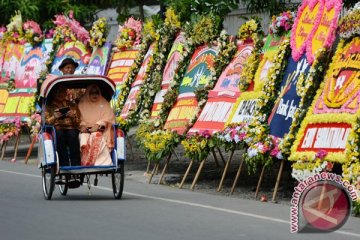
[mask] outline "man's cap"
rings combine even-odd
[[[61,70],[65,65],[70,64],[74,65],[76,69],[78,66],[80,65],[71,58],[67,58],[65,59],[64,59],[59,67],[59,70]]]

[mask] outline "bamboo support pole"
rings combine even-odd
[[[194,160],[191,160],[185,173],[179,186],[180,190],[182,188],[185,181],[189,173],[194,162]]]
[[[14,155],[13,159],[15,159],[16,161],[17,156],[18,148],[20,140],[21,134],[19,133],[16,138],[16,140],[14,148]]]
[[[2,148],[1,159],[2,161],[4,157],[4,156],[7,146],[8,141],[5,141]]]
[[[159,163],[157,162],[154,166],[151,174],[149,178],[148,183],[150,184],[153,177],[155,173],[157,166],[158,168]]]
[[[227,160],[225,167],[223,171],[222,177],[217,190],[218,192],[222,191],[223,185],[223,183],[225,179],[228,169],[229,166],[232,160],[233,156],[235,150],[232,150],[230,155],[228,159]]]
[[[158,184],[161,184],[162,181],[166,171],[167,171],[168,166],[172,155],[172,153],[170,153],[163,168],[160,178],[158,182]]]
[[[36,137],[37,138],[35,135],[32,139],[31,143],[27,152],[27,154],[25,158],[25,163],[26,165],[30,156],[36,141]]]
[[[236,177],[235,178],[231,189],[230,194],[233,194],[234,191],[238,182],[242,168],[244,161],[245,160],[241,160],[238,170],[236,174]]]
[[[272,202],[276,202],[276,197],[277,193],[281,178],[283,170],[285,160],[283,159],[282,158],[280,165],[279,171],[278,173],[276,182],[272,198]]]
[[[265,169],[265,164],[262,168],[261,174],[260,174],[256,190],[255,195],[255,199],[257,198],[259,191],[260,187],[263,177]]]
[[[225,160],[223,156],[221,151],[220,150],[218,146],[217,149],[218,151],[222,161],[225,166]]]
[[[194,179],[193,181],[190,189],[193,190],[194,190],[194,188],[196,184],[201,172],[206,160],[205,158],[204,160],[202,160],[200,164]]]
[[[219,168],[220,167],[218,159],[216,154],[213,148],[212,150],[211,150],[215,161],[216,167],[217,168]]]

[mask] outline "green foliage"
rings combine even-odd
[[[163,4],[174,9],[178,13],[180,17],[182,22],[190,20],[192,14],[196,15],[200,15],[211,14],[224,18],[227,14],[238,7],[238,0],[221,0],[223,1],[215,0],[204,0],[200,1],[188,0],[160,0]]]
[[[280,1],[278,0],[242,0],[245,4],[248,11],[252,13],[268,12],[271,16],[273,15],[277,15],[282,12],[288,10],[296,10],[300,3],[292,3],[291,0]]]
[[[45,28],[49,28],[53,27],[51,20],[54,19],[54,15],[65,13],[67,13],[71,10],[73,11],[75,19],[77,19],[81,24],[90,23],[94,21],[95,12],[99,9],[104,9],[113,6],[116,1],[114,0],[95,0],[91,1],[79,0],[75,1],[75,0],[19,0],[15,1],[11,0],[0,0],[0,25],[4,25],[8,24],[11,18],[15,11],[20,11],[24,22],[28,20],[33,20],[37,22]]]

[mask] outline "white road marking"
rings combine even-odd
[[[214,206],[195,203],[183,201],[167,198],[158,197],[154,196],[135,193],[128,192],[124,191],[124,193],[131,196],[135,196],[150,199],[168,202],[184,205],[202,208],[211,210],[218,211],[235,214],[243,216],[246,216],[259,219],[288,224],[290,224],[289,220],[285,220],[276,218],[269,217],[261,215],[255,214],[239,211],[223,208],[215,207]],[[2,172],[20,175],[38,178],[42,176],[32,174],[28,174],[19,172],[3,170],[0,169],[0,172]],[[333,232],[339,234],[356,237],[360,238],[360,234],[338,230],[338,231]],[[113,191],[112,188],[105,187],[101,186],[92,186],[92,187],[108,191]]]

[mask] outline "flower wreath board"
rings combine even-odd
[[[79,65],[76,69],[74,74],[82,74],[84,71],[91,55],[90,51],[89,51],[83,43],[79,41],[74,41],[76,42],[67,42],[59,48],[58,52],[57,52],[51,68],[51,74],[58,75],[62,75],[61,71],[58,69],[60,65],[65,58],[71,58],[79,64]]]
[[[22,122],[23,121],[28,121],[29,119],[30,111],[30,106],[34,99],[34,94],[36,90],[37,89],[30,88],[26,88],[28,89],[22,88],[24,89],[16,89],[8,94],[7,100],[2,112],[1,111],[0,118],[0,122],[4,121],[5,119],[10,118],[21,117]]]
[[[145,75],[149,66],[149,64],[153,54],[155,42],[150,45],[150,46],[143,59],[141,66],[137,75],[134,82],[132,83],[130,92],[129,93],[127,99],[121,112],[120,116],[125,119],[127,118],[131,110],[134,110],[136,107],[137,102],[136,102],[138,94],[139,94],[144,81]]]
[[[305,112],[311,103],[316,91],[320,84],[321,78],[326,62],[324,58],[327,51],[331,46],[335,39],[335,32],[337,25],[338,18],[342,5],[342,0],[325,1],[321,0],[305,0],[299,8],[291,34],[290,44],[291,46],[291,55],[288,60],[288,64],[285,70],[281,85],[281,91],[268,118],[269,136],[271,139],[276,140],[272,150],[280,149],[279,154],[271,156],[282,159],[273,196],[273,202],[275,198],[284,163],[284,156],[289,156],[289,151],[285,148],[293,144],[294,137],[304,116],[301,113]],[[258,188],[262,179],[263,170],[273,159],[269,157],[266,165],[264,163],[262,173],[259,179]]]
[[[8,43],[6,47],[6,51],[4,56],[4,60],[2,68],[1,77],[2,75],[2,81],[7,81],[10,79],[15,79],[15,75],[18,70],[20,69],[20,64],[22,56],[23,58],[24,52],[24,44],[14,43]]]
[[[86,70],[86,74],[92,75],[90,74],[101,75],[105,75],[106,70],[109,61],[112,45],[111,47],[111,43],[107,42],[101,47],[94,47],[91,55],[89,63]]]
[[[299,109],[299,105],[303,105],[303,101],[302,97],[312,98],[311,93],[307,91],[313,85],[319,82],[319,80],[308,78],[311,74],[324,68],[317,68],[313,61],[315,60],[314,46],[318,49],[330,47],[335,39],[335,32],[337,25],[337,21],[341,8],[341,1],[321,1],[309,0],[303,2],[298,11],[297,19],[292,30],[291,39],[292,56],[288,60],[288,64],[281,85],[281,92],[275,103],[275,105],[268,119],[270,130],[270,135],[279,138],[283,138],[285,134],[291,135],[296,134],[289,129],[298,130],[292,125],[300,123],[301,119],[296,118],[295,123],[293,120],[296,113]],[[304,86],[297,86],[300,77],[304,78]]]
[[[162,76],[161,89],[156,95],[154,101],[154,103],[152,107],[151,116],[152,119],[159,117],[158,115],[160,111],[162,104],[164,101],[164,96],[166,93],[175,75],[181,61],[181,55],[183,51],[185,39],[183,31],[182,33],[179,33],[174,42],[169,54],[168,55],[167,62],[164,68]]]
[[[135,47],[132,48],[126,49],[119,51],[117,51],[113,52],[111,60],[109,70],[108,68],[107,76],[115,82],[117,86],[121,85],[126,80],[131,68],[135,61],[139,52],[139,48]]]
[[[281,38],[276,38],[272,35],[268,35],[265,45],[262,49],[262,53],[261,60],[259,64],[258,68],[255,74],[253,82],[246,91],[241,93],[237,99],[227,121],[226,125],[238,123],[248,123],[252,121],[255,113],[256,107],[256,103],[263,93],[262,89],[267,79],[269,69],[273,66],[274,55],[276,52],[282,40]]]
[[[39,77],[41,71],[45,70],[46,66],[45,62],[52,50],[52,39],[46,39],[39,45],[33,46],[26,42],[25,47],[24,55],[21,60],[20,65],[20,69],[16,72],[15,77],[15,88],[37,88],[37,80]]]
[[[338,47],[329,69],[325,76],[325,81],[319,90],[313,103],[301,125],[297,138],[292,148],[290,160],[299,161],[293,166],[297,170],[303,170],[308,169],[310,172],[315,167],[317,158],[314,156],[321,150],[325,150],[328,154],[321,160],[340,163],[345,163],[349,160],[346,155],[346,150],[351,151],[349,142],[353,141],[355,133],[355,126],[357,119],[360,115],[360,37],[356,37],[347,43],[341,42]]]
[[[190,123],[193,118],[195,118],[197,113],[199,112],[197,100],[195,96],[195,90],[200,88],[206,85],[210,81],[211,73],[211,68],[213,68],[216,56],[218,55],[218,46],[209,46],[205,44],[197,48],[192,56],[191,60],[183,79],[180,85],[179,90],[179,95],[175,104],[171,110],[169,114],[166,122],[164,126],[164,130],[171,130],[176,131],[179,135],[186,133],[188,129]]]
[[[189,134],[198,132],[201,133],[207,131],[211,134],[222,130],[227,120],[236,100],[240,96],[240,91],[238,85],[240,75],[248,57],[250,56],[254,48],[253,43],[245,43],[242,41],[237,41],[237,51],[234,57],[230,63],[221,74],[213,90],[210,91],[208,95],[208,100],[194,126],[189,130]]]

